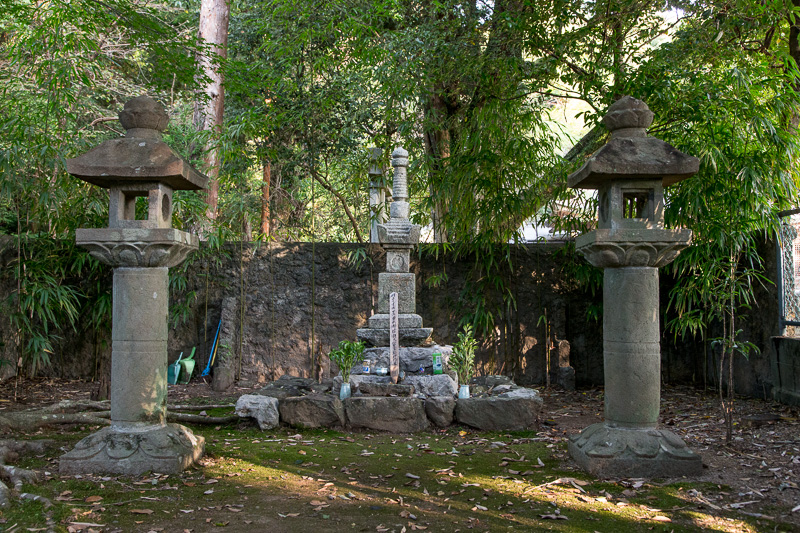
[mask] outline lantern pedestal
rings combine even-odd
[[[153,472],[173,474],[184,470],[202,457],[204,450],[204,438],[196,436],[187,428],[178,424],[130,424],[116,424],[102,429],[86,437],[77,443],[75,448],[60,458],[60,473],[64,475],[105,473],[110,474],[137,476],[149,471]]]
[[[582,469],[600,478],[642,478],[665,477],[696,476],[702,472],[702,461],[700,456],[691,451],[677,435],[664,429],[639,429],[611,427],[607,421],[590,425],[568,443],[568,450],[570,455]]]
[[[605,389],[605,421],[590,426],[571,438],[568,447],[569,453],[584,470],[599,477],[657,477],[696,476],[702,472],[702,460],[674,433],[657,427],[660,404],[661,372],[658,273],[657,265],[666,264],[689,244],[690,234],[687,230],[643,230],[658,234],[659,240],[637,242],[635,236],[628,235],[628,242],[622,242],[617,235],[609,236],[603,229],[582,236],[578,240],[578,249],[593,266],[604,267],[604,309],[603,338]]]

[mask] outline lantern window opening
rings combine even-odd
[[[627,191],[623,192],[623,218],[630,219],[639,219],[650,218],[649,208],[651,192],[644,190],[642,191]]]
[[[138,220],[145,221],[149,219],[149,194],[145,193],[135,193],[131,194],[125,194],[127,202],[129,197],[135,204],[133,220]]]

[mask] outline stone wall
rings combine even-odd
[[[241,352],[241,379],[246,382],[268,381],[286,373],[308,377],[327,377],[332,373],[325,354],[342,339],[356,340],[356,329],[365,325],[377,302],[377,275],[383,268],[384,257],[379,248],[370,248],[360,267],[350,266],[347,256],[361,248],[354,244],[320,243],[282,243],[270,245],[248,244],[241,248],[237,243],[226,247],[230,257],[221,259],[218,266],[197,260],[187,268],[188,290],[172,299],[189,304],[188,320],[170,330],[169,361],[197,346],[197,372],[202,371],[224,308],[219,355],[238,373]],[[587,309],[602,304],[602,294],[584,294],[564,271],[563,247],[552,243],[510,247],[515,270],[505,273],[518,305],[501,313],[490,307],[496,322],[496,341],[481,344],[479,373],[507,373],[525,385],[545,382],[544,324],[540,317],[546,312],[556,339],[570,341],[570,357],[579,387],[603,385],[602,321],[587,320]],[[452,344],[474,288],[468,288],[467,279],[476,262],[471,257],[456,261],[446,255],[414,254],[410,268],[417,274],[417,310],[426,325],[434,328],[433,339],[440,344]],[[771,385],[769,358],[772,348],[769,338],[777,333],[777,301],[774,285],[759,287],[756,308],[739,320],[746,338],[758,344],[763,353],[736,361],[737,391],[760,398],[770,394]],[[704,352],[702,343],[692,339],[678,339],[662,335],[662,374],[664,382],[703,384],[704,375],[713,383],[717,368],[713,354]],[[44,371],[72,378],[90,378],[110,354],[110,341],[85,329],[60,341],[53,368]],[[671,279],[661,271],[661,305],[666,305]],[[768,274],[774,271],[774,252],[768,242],[763,249]],[[485,288],[488,301],[499,302],[498,293]],[[558,360],[553,350],[553,366]]]
[[[304,244],[249,245],[245,248],[240,265],[238,246],[230,246],[233,257],[209,272],[208,291],[205,286],[205,266],[195,264],[189,271],[189,291],[196,292],[190,320],[171,332],[170,357],[198,345],[198,364],[204,363],[223,309],[227,310],[222,322],[222,351],[235,361],[241,349],[241,374],[244,381],[266,381],[287,373],[308,377],[329,376],[328,358],[320,356],[345,339],[354,340],[356,329],[365,325],[377,302],[377,277],[384,259],[377,247],[357,269],[349,264],[347,255],[359,249],[358,245],[322,243]],[[602,384],[602,324],[585,320],[588,306],[600,301],[579,291],[560,270],[557,244],[513,247],[515,270],[505,274],[517,300],[517,308],[508,310],[497,324],[498,339],[480,346],[480,371],[513,373],[523,384],[544,382],[543,324],[539,318],[546,311],[556,339],[570,341],[579,384]],[[426,325],[434,328],[433,339],[440,344],[453,344],[464,309],[467,279],[475,261],[468,258],[457,262],[448,257],[413,256],[411,268],[417,275],[417,310]],[[495,290],[487,292],[489,301],[500,302]],[[447,279],[434,286],[430,285],[445,274]],[[245,303],[241,309],[241,293]],[[496,309],[488,309],[497,317]]]

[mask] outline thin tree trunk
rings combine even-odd
[[[440,128],[426,133],[424,137],[427,155],[432,158],[431,171],[431,185],[430,192],[434,202],[432,213],[432,218],[434,234],[434,241],[438,243],[447,242],[447,236],[443,221],[447,211],[447,194],[437,185],[442,182],[442,178],[447,160],[450,156],[450,147],[451,137],[450,132],[444,125]],[[426,113],[434,123],[444,123],[449,117],[449,112],[446,103],[442,97],[434,91],[428,101]]]
[[[204,94],[199,96],[195,104],[194,118],[195,126],[199,131],[211,131],[217,134],[223,125],[224,105],[224,94],[223,75],[217,60],[226,59],[230,6],[227,0],[202,0],[200,9],[199,36],[200,42],[208,47],[199,58],[204,74],[208,81],[203,90]],[[213,140],[205,146],[203,170],[210,178],[207,194],[207,215],[209,219],[216,219],[219,189],[218,180],[221,162],[219,149],[213,146]]]
[[[348,205],[346,200],[339,191],[338,191],[322,176],[312,167],[311,173],[314,180],[316,181],[337,198],[341,204],[353,228],[357,239],[360,244],[365,244],[357,222]]]
[[[265,237],[269,237],[271,232],[270,209],[271,164],[270,160],[265,160],[263,164],[262,175],[263,184],[262,188],[261,209],[261,232]]]
[[[735,326],[734,303],[734,283],[735,269],[738,262],[738,255],[731,254],[730,258],[731,262],[730,267],[730,295],[729,308],[730,324],[729,328],[730,342],[730,350],[728,366],[728,418],[726,432],[726,444],[730,445],[732,441],[732,433],[734,410],[734,371],[735,341],[736,333]]]

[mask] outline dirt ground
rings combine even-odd
[[[737,398],[733,441],[731,446],[725,446],[725,432],[718,396],[710,391],[706,392],[688,387],[665,387],[662,391],[660,424],[679,435],[696,452],[702,455],[705,475],[696,480],[716,484],[720,490],[705,494],[697,493],[694,498],[712,508],[719,507],[738,509],[745,514],[775,518],[800,526],[800,408],[754,399]],[[541,423],[565,438],[602,419],[603,407],[602,390],[572,392],[543,391],[545,414]]]
[[[736,402],[734,440],[731,446],[725,446],[725,433],[717,396],[713,393],[686,387],[665,387],[662,393],[661,424],[678,434],[703,458],[705,474],[698,481],[714,484],[717,489],[689,492],[694,500],[711,508],[735,509],[744,514],[795,524],[800,532],[800,409],[762,400],[738,398]],[[539,389],[545,399],[540,428],[556,441],[562,441],[589,425],[602,419],[603,403],[602,389],[572,392]],[[64,399],[88,399],[94,385],[88,382],[45,379],[8,381],[0,389],[0,412],[27,409],[49,404]],[[169,403],[226,403],[254,388],[237,388],[226,393],[214,393],[207,384],[201,382],[183,386],[170,387]],[[559,452],[566,467],[571,463],[565,452]]]

